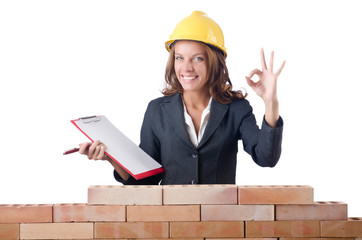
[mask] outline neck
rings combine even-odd
[[[208,105],[210,98],[211,97],[209,93],[205,94],[201,94],[198,92],[184,92],[182,96],[184,103],[186,106],[187,107],[198,108],[203,109]]]

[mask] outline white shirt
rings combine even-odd
[[[205,131],[209,118],[210,114],[210,109],[212,100],[211,96],[209,102],[207,106],[203,111],[201,118],[201,123],[200,128],[198,134],[196,134],[196,132],[192,119],[188,113],[185,105],[183,102],[184,108],[184,115],[186,127],[188,133],[191,141],[194,146],[197,147],[201,140]]]

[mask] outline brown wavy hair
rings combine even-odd
[[[235,91],[232,90],[232,84],[230,80],[228,71],[225,60],[225,56],[221,51],[214,47],[203,43],[206,51],[207,65],[208,68],[207,81],[209,87],[209,91],[212,98],[218,102],[225,104],[231,103],[235,99],[241,99],[246,97],[247,93],[243,94],[241,90]],[[161,91],[165,96],[169,96],[173,95],[177,93],[183,93],[183,89],[176,75],[174,67],[175,55],[175,43],[171,48],[169,58],[166,67],[165,75],[166,87]]]

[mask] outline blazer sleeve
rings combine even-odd
[[[255,163],[263,167],[274,167],[278,163],[281,153],[282,138],[283,128],[284,123],[282,118],[280,116],[277,125],[274,129],[268,126],[265,120],[265,116],[264,115],[261,130],[257,125],[254,115],[252,111],[252,108],[249,103],[246,108],[245,114],[239,129],[240,136],[243,142],[243,146],[245,151],[250,154]]]
[[[155,116],[157,113],[157,108],[150,103],[148,106],[145,114],[141,130],[141,141],[139,147],[143,150],[155,160],[160,163],[160,144],[156,135],[154,131],[153,125],[153,121],[155,121]],[[137,180],[133,177],[131,175],[127,181],[126,181],[121,178],[114,169],[114,176],[117,181],[122,183],[125,185],[156,185],[161,181],[162,174],[151,176],[143,179]]]

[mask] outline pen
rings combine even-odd
[[[80,148],[74,148],[73,149],[65,150],[67,151],[63,152],[63,155],[65,155],[73,153],[78,152]],[[88,145],[86,149],[90,149],[88,148],[92,145]]]
[[[80,148],[75,148],[67,150],[62,154],[65,155],[73,153],[78,152]]]

